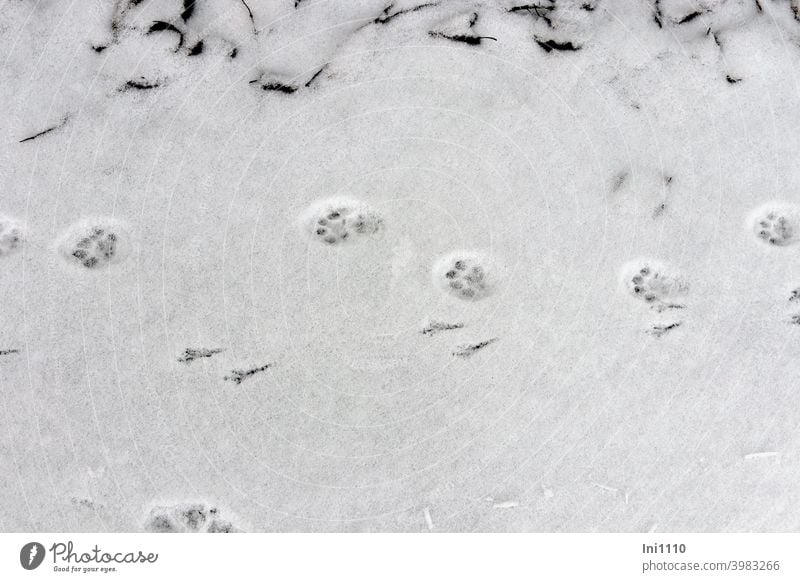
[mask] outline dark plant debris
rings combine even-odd
[[[195,0],[183,0],[183,9],[181,13],[181,19],[185,22],[189,20],[192,16],[194,12],[196,4]]]
[[[305,84],[304,86],[306,87],[310,87],[326,69],[328,66],[327,62],[326,64],[322,66],[319,70],[314,73]]]
[[[449,35],[441,32],[433,31],[429,31],[429,36],[436,38],[441,38],[457,42],[462,42],[469,45],[480,45],[483,39],[489,39],[497,41],[497,38],[488,36],[462,35],[464,34]]]
[[[148,30],[146,34],[152,34],[158,32],[172,32],[177,34],[179,38],[178,44],[176,50],[181,48],[184,43],[184,33],[173,24],[163,21],[154,21]]]
[[[556,4],[554,3],[550,5],[532,4],[527,4],[514,6],[507,10],[511,13],[524,12],[544,21],[545,21],[549,28],[554,28],[548,12],[554,10]]]
[[[249,82],[251,84],[259,84],[260,88],[265,91],[274,91],[288,94],[292,94],[299,90],[297,86],[287,84],[275,81],[271,81],[263,84],[258,78]]]
[[[655,0],[654,7],[653,18],[659,28],[663,28],[663,16],[660,4],[660,0]]]
[[[19,143],[23,143],[34,140],[40,137],[48,134],[64,126],[69,121],[69,117],[67,114],[59,123],[35,134],[25,138],[19,141]]]
[[[703,11],[695,11],[685,16],[678,21],[677,22],[678,25],[684,24],[690,22],[694,20],[703,14]]]
[[[561,51],[577,51],[581,49],[581,47],[574,44],[570,41],[563,42],[563,43],[552,40],[544,40],[534,37],[535,42],[548,53],[554,50]]]
[[[741,78],[733,77],[730,75],[726,75],[726,81],[730,84],[735,84],[741,81],[742,80]]]
[[[10,355],[12,354],[16,354],[20,352],[20,350],[16,349],[9,349],[7,350],[0,350],[0,356]]]
[[[252,10],[245,0],[240,0],[241,4],[244,6],[248,13],[248,16],[252,26],[253,30],[253,34],[256,35],[258,31],[257,30],[255,22],[254,14]],[[296,0],[295,5],[295,9],[297,6],[301,0]]]
[[[194,56],[198,55],[202,53],[204,48],[204,44],[202,40],[200,40],[190,50],[189,48],[188,56]]]

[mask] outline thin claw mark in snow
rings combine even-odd
[[[459,346],[456,350],[451,354],[458,357],[466,358],[471,356],[478,351],[491,344],[497,341],[500,338],[493,338],[476,344]]]
[[[209,358],[216,354],[220,353],[225,350],[218,348],[209,349],[201,348],[197,349],[195,348],[186,348],[184,352],[177,360],[178,362],[185,363],[189,363],[197,359],[205,358]]]
[[[429,508],[425,506],[424,511],[424,515],[427,526],[429,531],[433,531],[434,527]]]
[[[427,8],[436,6],[439,4],[433,1],[432,3],[425,3],[412,8],[398,10],[398,11],[390,14],[390,10],[394,7],[393,3],[389,4],[382,12],[381,14],[372,21],[375,24],[386,24],[395,18],[405,14],[415,12]]]
[[[255,374],[266,370],[272,367],[271,363],[266,365],[251,369],[247,370],[236,369],[232,370],[231,375],[223,378],[225,380],[229,380],[233,382],[238,385],[242,383],[246,379]]]
[[[655,337],[660,338],[669,331],[678,327],[681,325],[681,322],[674,322],[667,325],[654,325],[649,331],[648,329],[646,333]]]
[[[464,324],[459,322],[460,323],[453,323],[453,324],[435,321],[431,321],[421,332],[422,335],[427,335],[431,336],[443,331],[448,331],[453,330],[460,329],[464,328]]]

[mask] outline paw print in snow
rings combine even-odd
[[[336,245],[362,237],[376,234],[383,227],[383,219],[377,212],[361,202],[353,199],[337,198],[320,201],[313,204],[301,215],[301,228],[310,239],[329,245]]]
[[[748,221],[750,227],[759,239],[771,245],[783,247],[797,242],[800,231],[800,206],[786,203],[772,202],[759,207],[750,214]]]
[[[478,301],[488,296],[494,291],[496,284],[496,268],[492,261],[484,254],[472,251],[457,251],[448,254],[437,260],[433,267],[433,276],[434,284],[443,291],[456,298],[469,301]]]
[[[58,245],[61,256],[68,263],[78,265],[88,269],[94,269],[120,262],[129,254],[130,236],[127,228],[122,222],[112,219],[96,219],[82,221],[71,226],[61,238]]]
[[[219,508],[200,503],[181,503],[170,506],[157,506],[152,508],[145,523],[145,530],[152,533],[235,533],[240,531],[229,520],[221,518]]]
[[[639,259],[625,264],[621,270],[622,282],[626,291],[632,296],[643,301],[659,311],[669,308],[680,308],[684,306],[675,302],[688,292],[688,284],[671,268],[659,261],[648,259]]]

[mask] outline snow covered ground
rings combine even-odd
[[[0,391],[0,531],[798,531],[800,527],[800,166],[800,4],[795,0],[183,0],[0,0]]]

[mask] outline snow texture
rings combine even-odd
[[[0,327],[1,531],[543,531],[770,531],[800,531],[800,357],[800,211],[800,3],[792,0],[183,0],[0,1],[0,288],[4,325]],[[462,272],[454,262],[465,251],[470,270]]]

